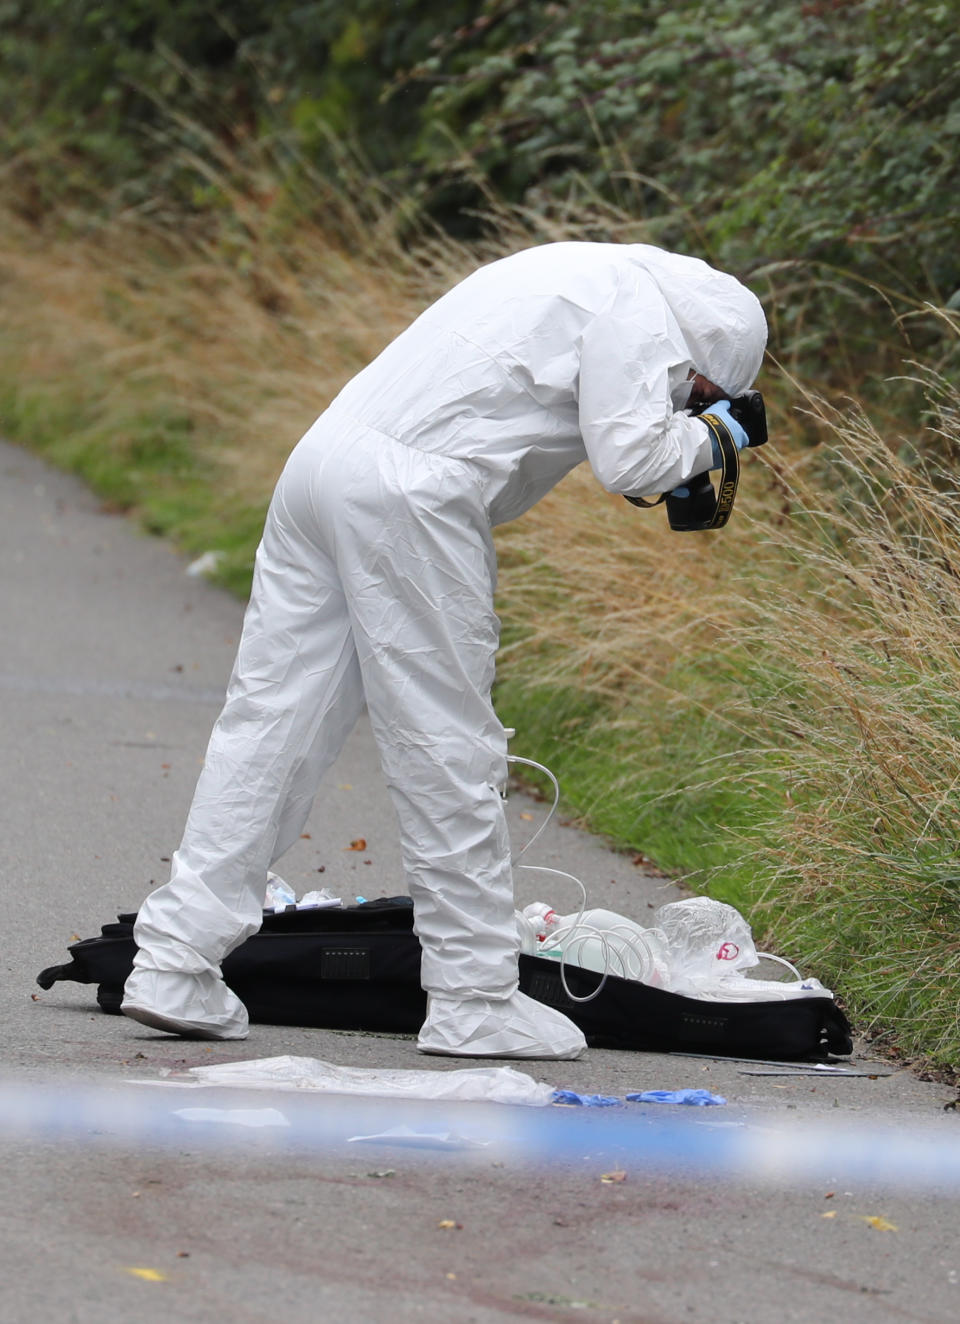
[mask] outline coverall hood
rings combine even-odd
[[[673,314],[689,347],[695,369],[733,398],[751,387],[760,369],[767,337],[766,320],[758,298],[734,277],[711,267],[702,260],[670,252],[648,245],[632,245],[631,252],[656,283]]]

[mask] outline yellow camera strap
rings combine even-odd
[[[707,426],[720,454],[719,478],[716,507],[711,521],[700,524],[698,528],[706,529],[723,527],[729,519],[737,494],[740,470],[739,452],[731,432],[722,417],[705,412],[698,416]]]
[[[740,470],[739,451],[729,428],[721,416],[704,412],[697,416],[706,425],[720,455],[719,474],[719,486],[714,507],[710,517],[690,522],[680,522],[674,518],[678,511],[684,507],[684,499],[669,500],[671,493],[665,493],[653,500],[628,495],[625,499],[637,507],[650,508],[668,500],[668,514],[672,527],[681,531],[698,531],[723,527],[729,519],[737,494]]]

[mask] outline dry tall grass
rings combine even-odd
[[[883,436],[861,409],[838,411],[797,388],[797,403],[815,417],[825,439],[817,449],[755,456],[745,495],[725,535],[670,535],[622,505],[597,496],[587,479],[566,485],[505,536],[514,560],[504,588],[505,615],[525,626],[505,655],[511,687],[537,695],[545,686],[560,696],[595,696],[588,738],[606,746],[613,774],[588,794],[588,807],[600,815],[618,801],[611,829],[642,847],[653,818],[701,840],[721,863],[700,870],[698,884],[745,907],[766,941],[799,957],[845,993],[860,1018],[906,1049],[955,1064],[960,1057],[960,635],[960,421],[948,383],[927,376],[931,421],[908,440]],[[701,717],[689,739],[683,729],[697,711]],[[566,712],[563,698],[552,707],[554,723]]]
[[[858,409],[839,416],[820,410],[833,435],[813,473],[797,472],[794,491],[801,517],[790,522],[788,537],[770,561],[778,573],[776,593],[751,600],[745,645],[788,682],[775,704],[767,704],[766,723],[779,744],[774,758],[791,798],[770,830],[777,849],[761,848],[757,863],[764,901],[776,919],[782,942],[799,941],[830,969],[837,971],[858,1008],[904,1043],[957,1063],[960,1038],[957,974],[960,964],[960,488],[956,471],[960,434],[952,390],[942,381],[928,379],[931,425],[897,447]]]
[[[5,356],[25,387],[55,393],[85,383],[97,396],[97,412],[119,442],[126,418],[156,407],[181,409],[195,421],[198,447],[216,461],[221,480],[238,494],[259,501],[275,479],[293,443],[351,375],[405,325],[425,299],[410,280],[385,271],[366,255],[350,256],[315,230],[280,252],[259,241],[234,254],[203,238],[182,238],[132,218],[86,236],[37,241],[7,219],[3,227],[2,268],[8,312],[3,339]]]

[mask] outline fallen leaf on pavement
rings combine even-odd
[[[880,1217],[876,1216],[860,1216],[866,1223],[877,1230],[897,1232],[899,1227]]]
[[[349,847],[343,849],[347,850],[360,852],[367,849],[367,844],[366,839],[361,837],[354,840],[350,843]]]

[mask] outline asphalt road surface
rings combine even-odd
[[[409,1102],[182,1085],[189,1068],[294,1054],[352,1067],[451,1072],[466,1064],[418,1056],[413,1038],[255,1025],[245,1043],[182,1042],[98,1011],[91,988],[65,983],[41,993],[35,975],[165,878],[232,660],[242,614],[238,603],[187,572],[183,558],[108,513],[81,486],[13,447],[0,445],[0,798],[4,916],[0,1130],[4,1198],[0,1215],[0,1317],[8,1322],[50,1319],[85,1324],[452,1320],[705,1321],[955,1321],[960,1315],[960,1125],[950,1089],[901,1072],[860,1076],[756,1075],[748,1063],[591,1049],[575,1064],[523,1064],[528,1075],[554,1086],[623,1098],[628,1091],[706,1088],[728,1102],[711,1108],[629,1104],[597,1109]],[[280,869],[298,892],[325,885],[348,900],[403,891],[393,818],[368,730],[362,722],[324,787],[304,837]],[[676,890],[575,828],[555,821],[537,844],[535,861],[582,877],[592,903],[643,919]],[[577,908],[560,879],[521,873],[518,898]],[[523,844],[545,816],[543,802],[517,793],[508,802],[513,841]]]

